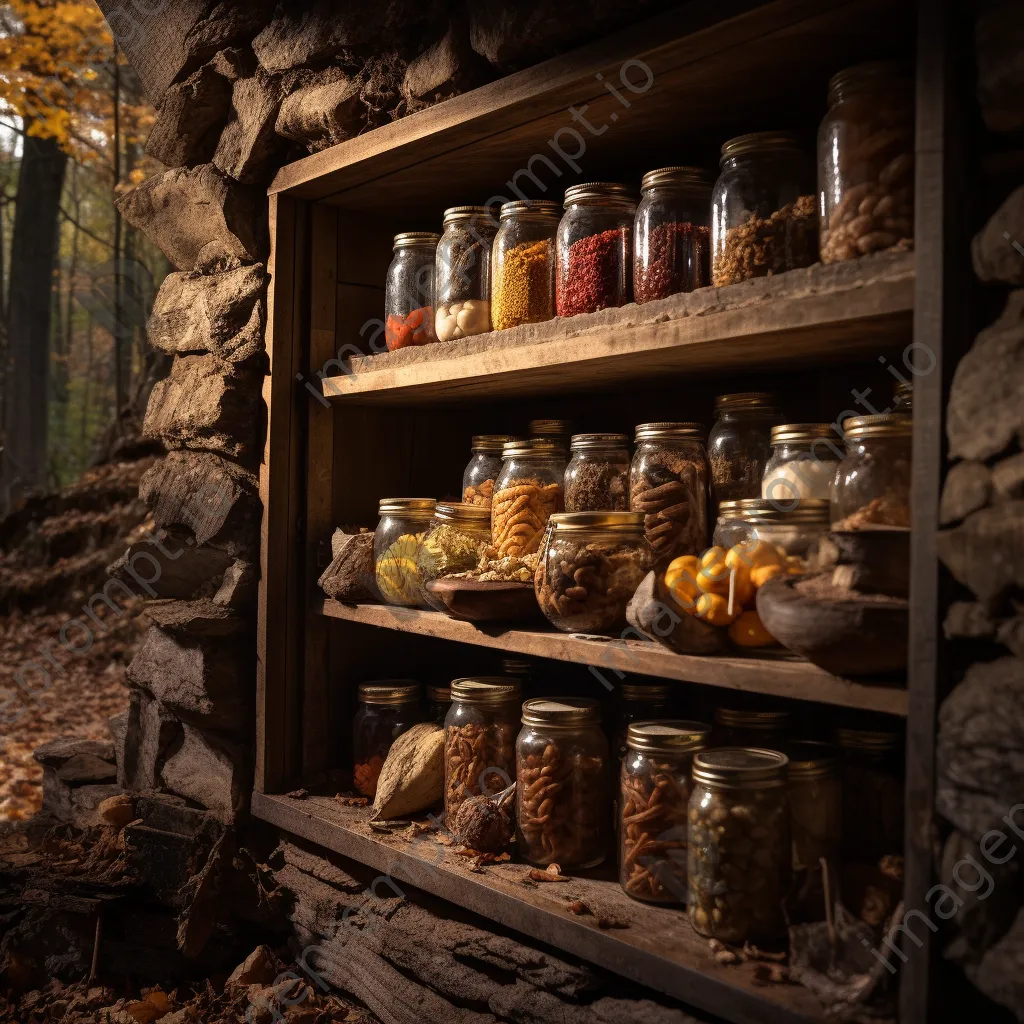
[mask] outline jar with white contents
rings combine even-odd
[[[831,487],[839,463],[845,455],[841,438],[829,423],[804,423],[775,426],[771,432],[772,454],[766,466],[762,480],[761,497],[782,511],[795,508],[797,503],[806,500],[829,500]]]
[[[491,331],[490,288],[490,263],[492,246],[498,223],[496,213],[483,206],[460,206],[449,208],[444,215],[444,231],[437,246],[436,263],[435,332],[438,340],[444,342]]]

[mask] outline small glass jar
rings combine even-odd
[[[805,500],[829,500],[835,472],[844,454],[840,439],[829,423],[805,423],[780,425],[772,428],[771,435],[772,453],[765,468],[761,488],[761,497],[782,511],[794,508],[798,502]]]
[[[722,502],[761,497],[761,483],[765,466],[771,453],[771,426],[781,418],[775,396],[767,393],[751,392],[717,396],[715,400],[715,420],[708,437],[708,453],[712,485],[712,495],[716,510]]]
[[[789,511],[779,511],[770,501],[756,500],[723,503],[714,535],[714,543],[727,549],[738,544],[748,548],[760,541],[770,544],[793,565],[797,559],[803,564],[813,558],[822,539],[830,530],[830,503],[822,500],[803,500]]]
[[[735,138],[722,145],[721,172],[712,194],[712,279],[716,287],[812,265],[818,260],[818,228],[816,199],[810,168],[795,136],[787,133],[753,133]]]
[[[427,686],[427,697],[429,704],[426,721],[432,723],[444,726],[449,711],[452,703],[451,690],[450,686]]]
[[[436,252],[435,334],[438,340],[444,342],[491,331],[490,302],[490,266],[492,245],[497,229],[496,211],[481,206],[459,206],[445,210],[442,233]]]
[[[760,711],[718,707],[714,714],[715,733],[714,742],[716,746],[765,748],[775,750],[783,749],[789,739],[791,731],[791,714],[787,711]]]
[[[387,272],[385,298],[385,339],[388,350],[428,344],[436,341],[434,322],[434,289],[435,255],[440,235],[428,232],[405,232],[394,236],[394,256]]]
[[[571,458],[565,474],[565,512],[612,511],[627,511],[629,507],[629,487],[630,455],[627,434],[577,434],[571,440]]]
[[[553,443],[567,453],[569,448],[572,426],[569,420],[555,419],[534,419],[529,422],[528,431],[531,439],[546,440]]]
[[[642,198],[637,208],[634,231],[633,275],[635,301],[641,304],[710,285],[710,203],[714,177],[702,169],[690,167],[667,167],[647,172],[643,177],[641,187]]]
[[[628,512],[558,513],[552,517],[541,554],[535,585],[537,599],[542,612],[555,627],[564,632],[615,635],[626,627],[626,606],[653,564],[653,557],[644,535],[642,514]]]
[[[534,663],[525,658],[505,657],[500,660],[500,670],[502,675],[519,681],[524,696],[530,696],[534,684],[535,670]]]
[[[620,884],[627,894],[639,900],[656,903],[685,904],[687,897],[687,857],[688,807],[692,788],[691,773],[693,756],[707,745],[710,727],[700,722],[670,721],[636,723],[629,727],[627,738],[628,752],[621,765],[618,810]]]
[[[492,544],[500,557],[511,555],[520,557],[539,551],[549,517],[564,508],[563,493],[566,452],[550,441],[539,439],[506,443],[503,450],[503,464],[496,483],[492,512]]]
[[[698,555],[706,548],[708,535],[707,507],[709,483],[709,469],[705,447],[705,431],[699,423],[646,423],[636,428],[636,444],[630,470],[630,510],[644,514],[645,533],[660,567],[683,555]]]
[[[913,408],[913,385],[911,381],[899,381],[894,388],[894,404],[892,408],[892,412],[898,414],[911,415]]]
[[[895,732],[854,728],[839,728],[835,737],[842,754],[843,825],[842,830],[844,860],[875,864],[885,855],[902,853],[904,845],[904,769],[902,736]]]
[[[818,174],[821,262],[833,263],[884,250],[911,251],[914,237],[914,178],[915,110],[912,78],[901,65],[887,62],[871,62],[846,69],[833,76],[829,86],[829,109],[820,127],[818,138]]]
[[[587,183],[569,187],[565,194],[563,215],[559,225],[556,244],[556,312],[560,318],[628,304],[632,298],[631,284],[632,236],[636,205],[628,186],[614,183]]]
[[[417,557],[420,576],[428,604],[442,612],[447,608],[440,598],[431,593],[430,585],[433,581],[467,572],[476,568],[483,553],[490,543],[490,509],[483,506],[464,503],[437,503],[434,515],[419,549]]]
[[[360,704],[353,721],[354,785],[359,792],[372,799],[376,794],[378,778],[391,746],[400,735],[422,720],[420,709],[420,686],[413,680],[392,679],[375,681],[360,685],[358,690]]]
[[[883,527],[910,528],[911,461],[912,457],[912,419],[909,415],[881,414],[846,419],[843,424],[847,449],[847,455],[836,469],[831,498],[831,516],[833,529],[843,531]]]
[[[675,711],[676,686],[669,684],[642,684],[622,683],[619,688],[610,719],[611,752],[620,763],[626,755],[628,729],[633,723],[659,721],[673,718]]]
[[[787,757],[778,751],[729,747],[696,753],[692,767],[693,788],[689,806],[688,852],[688,911],[690,922],[698,934],[732,944],[773,939],[786,932],[783,904],[791,882],[790,810],[787,789]]]
[[[788,771],[793,859],[794,871],[816,871],[823,857],[831,866],[839,863],[842,834],[842,784],[839,749],[829,744],[814,742],[798,742],[787,745],[785,752],[789,759]]]
[[[477,435],[472,438],[471,458],[463,474],[463,502],[491,508],[495,483],[502,464],[502,453],[504,445],[513,439],[507,435]]]
[[[721,547],[727,550],[737,544],[748,544],[755,534],[757,518],[773,506],[759,498],[724,501],[720,503],[712,541],[713,546]]]
[[[516,742],[516,796],[518,852],[528,861],[541,866],[557,863],[563,870],[592,868],[605,860],[608,841],[609,812],[608,745],[601,728],[600,706],[596,700],[569,698],[527,700],[522,708],[522,728]]]
[[[501,205],[500,224],[492,248],[491,290],[492,296],[491,318],[494,330],[502,330],[523,324],[541,322],[555,317],[555,242],[560,212],[558,203],[539,200],[521,200]]]
[[[515,743],[518,728],[521,693],[519,683],[504,677],[474,677],[454,680],[451,685],[452,703],[445,720],[444,772],[446,818],[449,828],[453,827],[459,810],[467,799],[483,795],[494,796],[512,784],[516,768]]]
[[[407,607],[424,607],[428,605],[419,563],[420,548],[433,517],[436,505],[435,499],[417,498],[382,498],[379,503],[380,519],[374,535],[374,561],[377,586],[387,603]]]

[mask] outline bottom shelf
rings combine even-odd
[[[824,1020],[823,1007],[809,991],[797,985],[763,984],[754,979],[755,964],[722,965],[715,961],[707,941],[693,932],[683,911],[634,902],[609,878],[575,877],[568,883],[537,884],[526,881],[529,868],[521,863],[490,864],[480,874],[470,870],[468,861],[427,831],[416,841],[370,828],[368,809],[347,807],[329,797],[300,798],[253,793],[252,810],[256,816],[296,835],[478,914],[486,918],[736,1024],[807,1024]],[[575,900],[584,903],[591,913],[577,916],[568,909]]]

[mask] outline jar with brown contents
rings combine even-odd
[[[771,453],[771,427],[781,419],[777,401],[771,393],[748,392],[718,396],[715,400],[715,422],[708,436],[708,452],[712,483],[712,495],[717,510],[722,502],[758,498],[761,494],[761,483],[765,466]]]
[[[503,446],[514,439],[506,435],[477,435],[472,438],[471,458],[463,474],[463,502],[491,508],[495,483],[502,464],[502,454]]]
[[[561,211],[558,203],[542,200],[521,200],[503,204],[500,211],[500,223],[492,248],[491,273],[491,317],[494,330],[502,330],[524,324],[549,320],[555,317],[555,240]]]
[[[517,801],[517,836],[519,853],[527,860],[541,866],[557,864],[562,868],[585,869],[602,863],[606,857],[609,817],[608,746],[600,725],[600,708],[597,701],[571,698],[528,700],[523,706],[523,728],[516,743]]]
[[[521,693],[519,683],[504,677],[475,677],[454,680],[451,685],[452,703],[445,720],[444,774],[445,778],[445,811],[449,824],[453,824],[458,811],[467,799],[482,795],[494,796],[511,784],[516,768],[515,744]]]
[[[843,423],[847,454],[836,470],[831,493],[832,530],[845,531],[878,528],[909,528],[911,483],[913,422],[910,416],[896,413],[847,418]]]
[[[511,555],[519,557],[539,551],[549,517],[563,508],[563,484],[566,456],[565,450],[548,440],[533,439],[507,443],[503,449],[503,465],[496,484],[492,510],[492,545],[499,558]]]
[[[627,511],[629,506],[629,481],[630,459],[627,434],[579,434],[572,437],[571,448],[572,456],[565,474],[565,512]]]
[[[627,735],[627,755],[622,765],[620,778],[619,855],[620,883],[627,894],[641,900],[662,903],[685,903],[687,896],[687,828],[693,755],[706,745],[711,728],[700,722],[670,721],[636,723],[630,726]]]
[[[391,746],[400,735],[422,720],[420,709],[420,686],[413,680],[394,679],[376,681],[360,685],[359,694],[360,706],[353,719],[353,747],[354,763],[353,774],[355,789],[372,799],[376,794],[378,778]]]

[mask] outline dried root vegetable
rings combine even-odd
[[[442,727],[432,723],[416,724],[397,738],[392,745],[380,771],[373,807],[375,820],[385,820],[404,817],[429,808],[440,801],[443,792],[444,770],[443,754],[444,734]]]
[[[515,749],[516,727],[512,722],[496,722],[485,725],[471,723],[446,727],[445,733],[444,754],[444,775],[445,809],[448,821],[454,823],[463,804],[467,799],[482,795],[493,796],[502,792],[515,772]]]
[[[509,485],[495,492],[492,507],[492,544],[498,558],[511,555],[520,556],[538,551],[549,517],[562,509],[563,490],[561,484],[555,483],[544,484],[533,478],[515,480]]]

